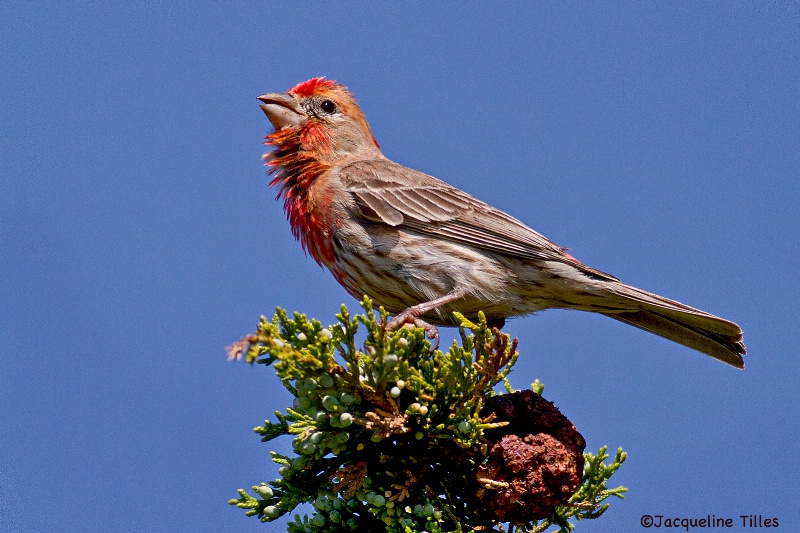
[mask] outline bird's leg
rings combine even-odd
[[[460,292],[452,292],[442,297],[410,307],[406,309],[391,319],[387,325],[387,329],[391,330],[406,324],[412,324],[416,327],[424,329],[426,334],[427,338],[434,341],[432,349],[438,348],[439,340],[439,329],[418,317],[430,311],[455,300],[461,297]]]

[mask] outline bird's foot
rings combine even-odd
[[[432,351],[437,349],[439,344],[439,333],[438,328],[426,322],[418,317],[419,312],[413,308],[409,308],[397,315],[387,323],[387,330],[391,330],[408,325],[412,325],[415,327],[424,329],[427,338],[433,341],[431,349]]]

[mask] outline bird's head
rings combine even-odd
[[[343,157],[367,155],[379,151],[379,147],[363,114],[354,97],[345,86],[323,77],[317,77],[298,84],[285,93],[270,93],[259,96],[260,106],[276,130],[269,137],[269,143],[278,147],[291,144],[301,151],[313,153],[319,161],[333,161]]]

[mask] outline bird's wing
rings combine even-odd
[[[614,277],[584,265],[565,252],[561,247],[509,215],[436,178],[387,160],[364,160],[351,163],[340,169],[339,173],[342,185],[354,196],[363,217],[370,220],[465,244],[488,251],[528,259],[558,261],[572,265],[587,274],[606,280],[617,280]]]

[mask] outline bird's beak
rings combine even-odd
[[[305,119],[306,114],[299,105],[296,99],[289,93],[267,93],[256,98],[264,103],[260,107],[266,115],[274,127],[276,131],[286,127],[291,127],[299,125]]]

